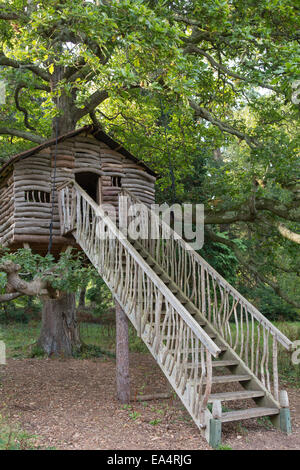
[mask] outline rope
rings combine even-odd
[[[171,154],[168,140],[167,131],[168,124],[167,123],[168,116],[165,112],[161,96],[159,96],[160,105],[161,119],[164,130],[165,146],[168,159],[169,170],[171,181],[171,194],[172,204],[175,204],[176,200],[176,188],[174,170],[171,158]]]
[[[47,254],[51,254],[53,242],[53,225],[54,221],[55,203],[56,178],[57,168],[57,158],[58,136],[58,116],[56,119],[56,140],[55,144],[54,163],[54,170],[52,184],[52,189],[51,204],[52,202],[51,211],[51,220],[49,228],[49,242]]]

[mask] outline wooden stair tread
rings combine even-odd
[[[237,382],[250,380],[251,378],[251,376],[247,374],[240,375],[236,374],[237,375],[228,375],[216,376],[212,377],[212,382],[213,384],[226,383]]]
[[[191,354],[195,351],[192,349],[187,349],[189,350],[181,349],[180,352],[182,353],[186,352],[190,354]],[[227,347],[226,346],[218,345],[219,349],[220,347],[221,352],[226,351],[227,351]],[[170,349],[170,352],[173,352],[174,350],[175,349]],[[200,347],[199,349],[199,355],[201,354]]]
[[[238,361],[233,359],[234,360],[218,360],[212,361],[212,367],[225,367],[237,365],[240,363]]]
[[[221,419],[222,422],[228,422],[247,419],[265,416],[275,415],[279,413],[279,411],[277,408],[255,407],[257,408],[252,408],[240,410],[236,410],[228,412],[223,413]]]
[[[219,361],[215,360],[217,361],[212,361],[212,367],[226,367],[234,365],[238,365],[238,361],[234,360],[221,360]],[[187,364],[187,368],[190,368],[195,367],[191,364]],[[201,364],[200,362],[197,366],[199,369],[203,366]]]
[[[261,397],[265,395],[266,394],[262,391],[234,391],[230,392],[226,392],[211,394],[209,398],[209,402],[211,403],[215,400],[226,401],[230,401],[243,399],[247,399]]]

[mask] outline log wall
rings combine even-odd
[[[15,206],[14,199],[14,180],[12,174],[1,183],[0,188],[0,245],[7,245],[13,237],[15,221],[14,220],[14,210]]]
[[[131,191],[146,204],[154,203],[155,193],[154,187],[155,177],[151,175],[139,164],[112,149],[104,143],[99,141],[91,135],[79,134],[59,143],[56,150],[54,146],[42,150],[38,153],[23,159],[15,163],[13,175],[0,189],[1,200],[0,211],[0,243],[10,242],[13,237],[24,241],[28,236],[28,242],[40,239],[45,244],[49,235],[49,228],[52,210],[52,188],[55,165],[56,169],[55,182],[57,186],[69,179],[75,179],[76,173],[85,172],[96,173],[101,179],[101,203],[113,205],[117,213],[118,205],[118,195],[121,189],[118,185]],[[57,193],[55,190],[53,229],[53,234],[58,242],[61,233],[57,200]]]

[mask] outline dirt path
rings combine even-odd
[[[198,430],[177,398],[141,403],[133,403],[131,408],[120,405],[115,396],[115,364],[113,359],[68,360],[36,359],[16,360],[10,359],[2,377],[0,388],[0,402],[3,413],[9,416],[10,422],[18,422],[24,430],[38,436],[37,443],[43,447],[61,449],[107,449],[200,450],[209,449],[207,442],[200,436]],[[293,389],[289,391],[294,433],[289,437],[268,426],[268,422],[252,420],[241,423],[229,423],[223,426],[223,444],[227,444],[233,449],[300,449],[300,398],[298,392]],[[167,382],[151,357],[145,354],[133,353],[131,357],[131,380],[133,393],[147,393],[164,392],[168,390]]]

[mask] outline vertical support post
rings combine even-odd
[[[121,403],[130,403],[130,386],[129,363],[129,334],[128,321],[127,317],[125,313],[117,301],[115,299],[116,323],[116,374],[117,396]]]
[[[291,421],[289,405],[289,401],[287,391],[283,390],[281,391],[280,392],[280,403],[281,407],[280,412],[280,427],[281,431],[287,434],[292,434]]]
[[[222,427],[221,416],[222,418],[222,410],[221,401],[217,400],[213,402],[212,410],[212,414],[213,418],[210,419],[209,438],[209,442],[210,446],[216,449],[221,445]]]

